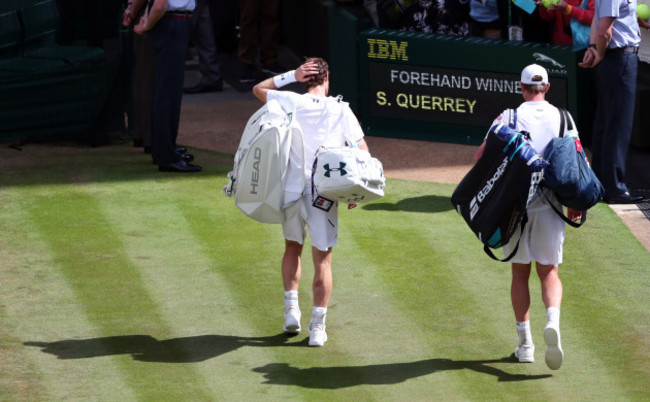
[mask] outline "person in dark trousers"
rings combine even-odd
[[[238,57],[243,69],[240,79],[240,83],[252,83],[256,81],[257,62],[258,52],[263,74],[267,76],[274,76],[282,73],[287,70],[278,63],[280,25],[279,22],[280,0],[239,0],[240,8],[240,35],[238,47]]]
[[[604,201],[610,204],[626,204],[642,202],[643,197],[631,195],[625,183],[626,163],[633,126],[638,65],[638,52],[641,39],[636,13],[637,0],[595,0],[595,16],[592,21],[590,36],[590,44],[579,66],[585,68],[594,68],[596,77],[598,104],[595,115],[592,139],[592,167],[605,189]]]
[[[211,16],[212,10],[209,4],[208,0],[196,0],[196,8],[193,16],[191,37],[198,54],[199,64],[199,70],[201,74],[201,79],[195,86],[183,89],[185,93],[190,94],[210,92],[218,92],[223,90],[223,80],[220,71],[218,50],[213,27],[213,20]]]
[[[186,55],[191,27],[191,21],[195,4],[195,0],[152,0],[140,21],[133,27],[135,34],[149,36],[154,53],[154,90],[152,112],[151,152],[154,163],[158,165],[160,171],[189,173],[201,171],[201,167],[189,163],[194,159],[192,155],[185,153],[185,148],[176,146],[179,126]],[[130,6],[133,17],[139,15],[147,0],[134,0]]]

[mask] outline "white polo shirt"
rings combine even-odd
[[[355,143],[364,137],[363,132],[356,117],[349,107],[348,103],[333,97],[320,97],[309,94],[299,94],[289,91],[282,91],[272,90],[267,93],[267,100],[276,99],[282,106],[290,103],[295,105],[295,118],[302,131],[304,144],[304,149],[294,145],[300,141],[292,141],[286,192],[298,194],[311,192],[311,175],[316,153],[321,146],[328,147],[339,147]]]

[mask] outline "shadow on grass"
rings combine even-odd
[[[356,366],[298,368],[285,363],[274,363],[252,370],[263,374],[267,384],[286,385],[295,385],[306,388],[335,389],[344,388],[361,385],[386,385],[400,383],[410,379],[443,371],[468,369],[476,372],[495,376],[498,381],[519,381],[541,379],[551,377],[550,374],[533,375],[517,374],[511,374],[489,365],[493,363],[515,363],[513,356],[500,359],[490,360],[460,361],[437,358],[404,363],[394,363],[374,365]]]
[[[395,211],[418,212],[431,213],[444,212],[453,209],[453,205],[451,203],[450,197],[431,195],[422,196],[402,199],[396,203],[370,203],[361,207],[366,210],[377,211],[381,210],[386,211]]]
[[[243,347],[307,347],[308,337],[301,341],[288,343],[289,336],[282,333],[277,335],[262,337],[246,337],[219,335],[206,335],[158,340],[148,335],[131,335],[50,342],[24,342],[25,346],[40,347],[44,353],[51,354],[62,360],[91,358],[130,354],[135,361],[165,363],[195,363],[211,359]],[[446,359],[430,359],[404,363],[396,363],[360,366],[345,366],[298,368],[285,363],[272,363],[252,370],[263,374],[267,384],[286,385],[295,385],[307,388],[337,389],[366,384],[372,385],[400,383],[410,379],[442,371],[467,369],[494,376],[500,381],[517,381],[549,378],[550,374],[538,375],[511,374],[489,365],[495,363],[515,363],[513,356],[491,360],[457,361]]]
[[[55,355],[59,359],[78,359],[127,354],[131,354],[134,360],[148,362],[177,363],[191,363],[204,361],[235,350],[244,346],[261,346],[266,347],[289,346],[307,346],[308,338],[300,342],[287,343],[289,336],[282,333],[277,335],[264,337],[244,337],[220,335],[206,335],[158,340],[148,335],[128,335],[76,340],[65,340],[53,342],[25,342],[24,345],[29,346],[40,347],[44,353]]]
[[[194,148],[188,150],[197,157],[194,163],[203,166],[203,171],[191,174],[171,172],[159,172],[157,166],[152,163],[151,156],[128,144],[119,144],[93,148],[52,144],[40,145],[27,147],[22,152],[0,147],[0,164],[3,174],[3,187],[20,187],[59,184],[70,184],[75,185],[93,183],[139,182],[165,180],[191,180],[213,176],[222,178],[223,186],[228,182],[227,172],[232,169],[232,155]]]

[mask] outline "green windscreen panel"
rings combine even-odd
[[[493,120],[505,109],[516,107],[523,102],[519,81],[521,69],[532,63],[540,64],[548,70],[551,87],[546,99],[556,106],[568,109],[576,119],[579,127],[581,122],[588,124],[591,118],[590,108],[578,108],[578,99],[588,96],[586,79],[577,64],[583,53],[570,47],[529,42],[509,41],[472,37],[460,37],[391,30],[371,29],[360,32],[359,51],[361,120],[365,132],[371,135],[473,144],[481,142]]]

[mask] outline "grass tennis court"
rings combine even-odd
[[[510,357],[518,341],[509,297],[510,265],[491,261],[449,201],[454,185],[388,179],[387,196],[351,211],[341,208],[339,242],[333,253],[334,289],[328,315],[328,341],[323,348],[307,348],[306,321],[311,310],[311,256],[305,253],[301,301],[304,333],[290,339],[281,334],[283,302],[280,262],[284,246],[279,225],[262,225],[244,216],[221,192],[232,156],[194,149],[205,171],[196,175],[160,174],[140,150],[120,144],[96,149],[28,144],[22,152],[4,149],[0,193],[0,400],[51,401],[55,400],[148,401],[177,400],[379,400],[648,400],[650,396],[650,255],[606,205],[599,204],[589,212],[589,221],[580,229],[567,228],[564,263],[560,268],[564,289],[561,323],[565,362],[559,371],[549,371],[544,362],[543,329],[546,317],[536,276],[531,276],[532,299],[531,326],[537,348],[534,364],[516,364]]]

